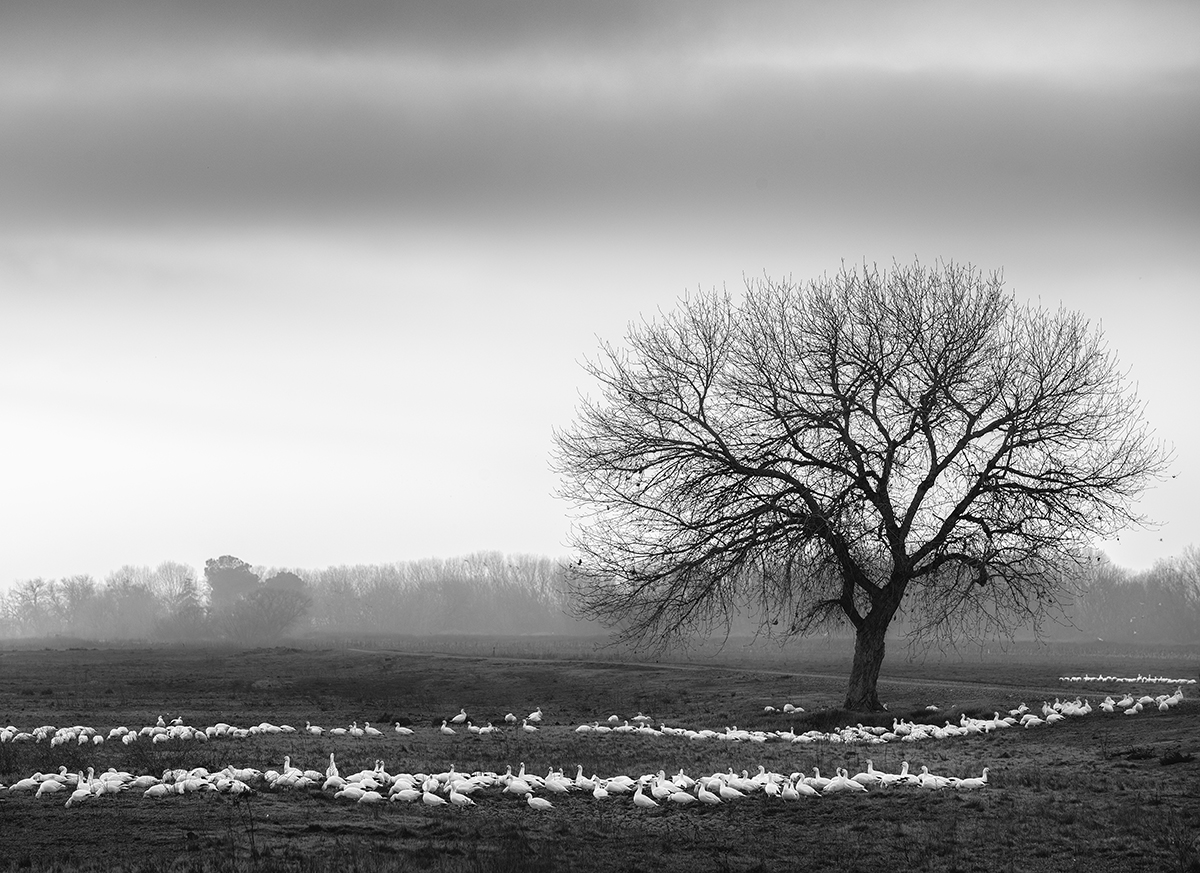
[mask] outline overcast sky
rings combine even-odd
[[[1150,422],[1177,449],[1176,473],[1141,504],[1162,526],[1105,546],[1116,562],[1139,569],[1197,542],[1197,251],[1200,223],[1200,11],[1198,3],[1009,3],[421,2],[38,2],[0,12],[0,583],[174,560],[194,565],[228,552],[255,564],[309,568],[463,554],[480,549],[565,555],[568,523],[548,462],[552,429],[568,425],[585,382],[578,361],[695,287],[742,287],[744,276],[809,278],[850,263],[950,259],[1001,270],[1017,296],[1081,310],[1101,325],[1140,389]]]

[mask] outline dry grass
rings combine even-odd
[[[60,803],[0,792],[0,871],[86,870],[173,871],[475,870],[646,870],[905,869],[918,871],[1066,869],[1200,871],[1200,764],[1185,759],[1200,748],[1199,704],[1193,698],[1168,713],[1131,718],[1095,715],[1056,726],[929,743],[877,746],[699,743],[682,739],[576,735],[575,724],[640,710],[671,725],[795,729],[874,719],[863,714],[815,711],[838,704],[846,666],[835,653],[809,652],[791,663],[745,657],[732,667],[691,664],[637,666],[567,659],[579,651],[573,642],[548,661],[481,656],[475,639],[449,657],[327,649],[7,651],[0,653],[0,721],[28,728],[40,724],[141,725],[178,714],[191,724],[313,721],[327,727],[357,721],[412,723],[418,734],[372,741],[275,735],[197,745],[0,746],[0,780],[7,783],[36,771],[114,767],[156,774],[169,767],[278,766],[287,753],[298,766],[322,769],[332,749],[344,772],[369,766],[380,756],[391,770],[498,770],[524,761],[533,772],[582,764],[587,774],[771,769],[785,772],[861,768],[870,757],[878,769],[898,771],[901,761],[962,777],[991,766],[990,787],[977,793],[895,791],[793,804],[758,797],[712,809],[637,810],[627,801],[599,804],[585,796],[557,799],[554,813],[538,815],[518,801],[491,795],[471,809],[432,809],[395,804],[374,811],[314,792],[260,793],[240,802],[219,796],[185,796],[158,803],[125,794],[69,810]],[[1079,693],[1098,699],[1110,688],[1065,688],[1056,679],[1068,671],[1059,657],[1039,662],[1025,656],[1006,668],[993,662],[889,663],[881,689],[895,714],[941,722]],[[464,706],[477,722],[500,722],[508,710],[522,715],[540,704],[547,715],[543,730],[533,736],[510,730],[495,739],[441,735],[431,727]],[[1147,672],[1144,659],[1126,671],[1090,652],[1087,670]],[[1194,673],[1190,659],[1156,661],[1170,676]],[[763,714],[763,705],[790,702],[806,707],[801,715]],[[538,640],[538,651],[553,651],[552,641]]]

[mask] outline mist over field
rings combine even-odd
[[[152,567],[124,566],[100,581],[88,576],[25,580],[0,593],[0,639],[61,637],[83,640],[176,642],[227,641],[251,645],[290,639],[337,637],[467,635],[516,636],[550,635],[587,637],[600,647],[608,636],[606,628],[578,616],[566,562],[538,556],[479,553],[459,558],[308,569],[255,567],[230,555],[211,560],[203,572],[174,561]],[[1190,548],[1181,556],[1160,562],[1150,571],[1134,573],[1099,557],[1094,571],[1065,602],[1060,622],[1017,628],[1016,638],[1172,645],[1200,643],[1200,550]],[[715,625],[711,637],[692,640],[709,649],[727,634],[748,639],[763,631],[755,614],[745,609],[734,616],[728,628]],[[911,628],[901,613],[889,635],[901,641]],[[829,634],[850,639],[852,627],[830,627]]]

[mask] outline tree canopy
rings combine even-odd
[[[230,555],[224,555],[218,558],[206,560],[204,572],[205,578],[211,590],[211,602],[214,610],[228,609],[240,599],[256,589],[260,583],[260,578],[247,562]]]
[[[1166,469],[1170,454],[1145,423],[1136,395],[1102,333],[1080,313],[1017,303],[999,276],[949,262],[929,268],[917,263],[884,270],[866,267],[803,283],[764,279],[748,283],[745,294],[698,293],[655,320],[632,325],[623,345],[606,344],[586,368],[599,385],[600,397],[582,401],[574,425],[556,434],[555,466],[578,513],[572,541],[580,556],[574,579],[584,614],[615,626],[626,640],[655,644],[710,630],[746,605],[756,610],[766,629],[805,634],[831,621],[852,625],[857,640],[846,706],[878,709],[877,682],[887,628],[902,606],[918,633],[991,632],[1046,613],[1089,555],[1093,542],[1141,521],[1134,501]]]

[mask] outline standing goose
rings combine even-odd
[[[651,786],[651,793],[654,798],[659,801],[667,799],[673,794],[680,790],[674,783],[667,779],[660,769],[658,776],[652,777]]]
[[[823,792],[826,787],[830,784],[831,780],[827,778],[822,777],[818,767],[813,767],[814,776],[805,778],[804,782],[819,792]]]
[[[803,778],[798,776],[795,780],[794,787],[797,793],[802,796],[807,796],[811,797],[820,796],[820,792]]]
[[[596,784],[594,777],[590,779],[584,776],[583,765],[579,763],[577,773],[574,779],[574,784],[577,789],[585,791],[591,791],[595,788]]]
[[[723,801],[729,801],[744,798],[746,795],[741,791],[723,782],[722,782],[717,793]]]
[[[653,809],[659,807],[659,803],[650,797],[646,797],[643,793],[643,784],[644,780],[639,780],[637,784],[637,788],[633,796],[633,803],[637,806],[644,809]]]

